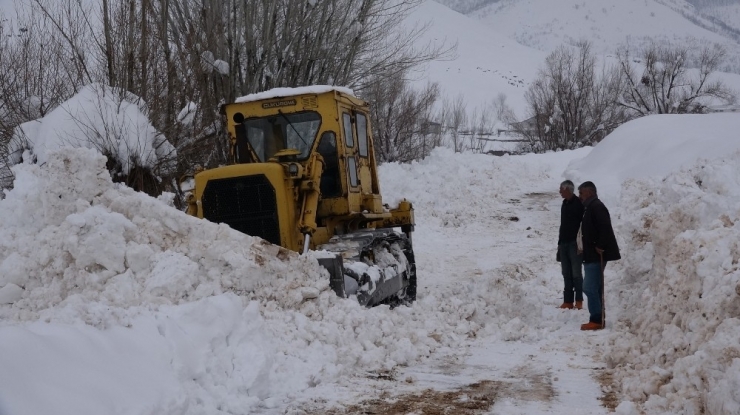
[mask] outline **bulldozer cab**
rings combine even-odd
[[[297,252],[317,249],[330,254],[320,258],[319,263],[329,270],[331,287],[340,296],[356,295],[361,304],[370,306],[386,302],[413,301],[415,297],[416,277],[411,235],[414,227],[413,207],[405,199],[392,208],[382,203],[367,104],[347,89],[328,86],[313,86],[300,88],[281,88],[247,96],[221,108],[226,118],[231,147],[229,165],[201,171],[195,174],[193,190],[187,197],[189,214],[215,222]]]
[[[364,211],[378,214],[382,213],[374,152],[370,129],[368,105],[343,88],[329,87],[323,89],[309,87],[305,88],[278,89],[273,95],[257,94],[245,97],[223,107],[232,143],[232,160],[233,164],[276,162],[292,162],[299,163],[308,170],[312,153],[320,154],[323,164],[320,185],[321,199],[318,210],[319,221],[323,217],[334,217]],[[279,95],[282,90],[286,95]]]

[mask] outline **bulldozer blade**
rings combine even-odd
[[[343,298],[347,297],[345,290],[344,270],[342,257],[339,254],[333,257],[319,258],[318,261],[321,266],[327,269],[330,275],[330,286],[337,296]]]

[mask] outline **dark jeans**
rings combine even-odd
[[[590,318],[589,321],[601,324],[602,318],[602,297],[604,288],[602,284],[602,273],[601,264],[598,262],[584,263],[585,277],[583,285],[583,290],[588,298],[588,310],[590,314]],[[604,263],[604,269],[606,265],[606,260]]]
[[[576,301],[583,301],[583,292],[582,255],[577,254],[577,244],[574,240],[573,242],[565,243],[558,246],[564,282],[564,290],[563,294],[565,303],[574,303],[574,296]]]

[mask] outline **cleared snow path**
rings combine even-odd
[[[443,409],[461,414],[604,414],[609,412],[601,403],[603,392],[597,379],[604,365],[597,353],[609,330],[599,333],[583,333],[578,328],[589,319],[586,310],[560,310],[562,279],[555,257],[561,198],[556,192],[564,166],[556,156],[545,159],[534,157],[503,158],[438,154],[429,161],[409,166],[384,166],[382,179],[401,178],[405,180],[384,181],[384,196],[396,199],[412,193],[418,224],[414,239],[419,285],[419,300],[413,307],[422,314],[428,314],[430,319],[465,317],[460,323],[472,328],[448,348],[442,348],[420,363],[401,367],[386,373],[369,373],[334,392],[331,387],[319,388],[309,402],[291,405],[287,413],[318,413],[334,406],[334,413],[356,413],[370,410],[388,414],[429,413]]]

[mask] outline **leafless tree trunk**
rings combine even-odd
[[[495,114],[497,120],[502,123],[508,125],[516,121],[516,115],[513,109],[506,103],[507,97],[505,93],[499,93],[492,103],[492,109]]]
[[[85,23],[87,20],[85,13],[90,11],[82,7],[58,7],[58,4],[51,3],[47,0],[34,0],[34,5],[48,22],[56,28],[54,39],[63,43],[69,52],[70,62],[72,62],[76,83],[88,83],[93,81],[93,77],[89,68],[90,60],[89,53],[86,46],[91,36],[89,28]]]
[[[148,98],[148,88],[146,87],[148,84],[148,57],[150,52],[150,48],[148,44],[149,38],[149,19],[147,14],[150,9],[150,0],[141,0],[141,40],[138,45],[139,49],[139,69],[140,73],[138,82],[141,87],[137,88],[138,94],[145,102]]]
[[[494,122],[495,121],[493,117],[496,114],[489,108],[483,108],[479,110],[477,108],[476,110],[471,118],[472,123],[468,129],[469,129],[471,133],[469,147],[473,153],[482,153],[485,151],[487,141],[491,136],[493,132]]]
[[[104,49],[106,65],[108,76],[108,85],[117,85],[115,74],[115,64],[113,52],[113,45],[112,30],[110,16],[109,0],[102,0],[103,31],[105,40]]]
[[[452,143],[452,146],[455,152],[463,152],[465,148],[464,142],[460,136],[461,130],[467,122],[467,105],[462,95],[458,95],[453,101],[447,100],[443,103],[444,108],[443,112],[445,115],[444,124],[450,131]]]
[[[59,12],[59,21],[56,23],[47,9],[35,9],[36,13],[28,13],[20,10],[15,19],[0,19],[0,187],[9,187],[13,181],[8,166],[9,160],[8,146],[19,125],[43,116],[73,93],[77,84],[85,79],[89,62],[86,55],[80,52],[79,45],[85,43],[86,35],[84,19],[72,20],[73,15],[76,19],[81,15],[73,10],[63,10]],[[68,29],[78,37],[61,36],[58,32],[60,27]],[[37,3],[30,3],[35,7]]]

